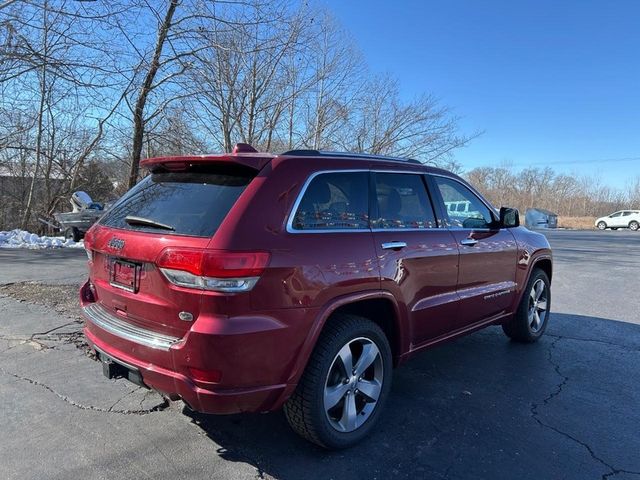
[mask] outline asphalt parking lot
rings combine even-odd
[[[587,232],[559,231],[547,234],[555,254],[551,322],[543,341],[527,346],[510,343],[496,326],[424,353],[396,371],[390,400],[378,430],[365,443],[344,452],[326,452],[305,442],[290,431],[281,413],[216,417],[189,413],[179,402],[167,403],[158,395],[121,380],[108,380],[101,375],[101,365],[87,357],[79,331],[81,325],[72,307],[74,291],[85,275],[85,252],[68,250],[48,251],[0,250],[0,323],[0,478],[11,479],[219,478],[342,479],[428,478],[433,479],[640,479],[640,233],[623,231]]]

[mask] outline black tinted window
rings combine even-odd
[[[462,184],[454,180],[442,177],[433,177],[444,202],[445,212],[447,215],[447,222],[449,226],[465,228],[488,228],[492,222],[493,218],[488,207],[470,190]]]
[[[208,170],[177,172],[155,173],[145,178],[116,203],[101,220],[100,224],[117,228],[161,233],[208,237],[213,235],[226,215],[253,177],[254,172],[236,171],[221,167],[216,171]],[[172,227],[175,230],[159,229],[144,225],[127,223],[126,216],[139,217]]]
[[[436,223],[434,214],[421,176],[413,174],[396,174],[376,173],[376,195],[378,207],[378,218],[372,223],[372,227],[385,229],[398,228],[436,228]]]
[[[295,213],[292,224],[293,228],[297,230],[332,229],[358,229],[369,228],[368,215],[368,172],[348,172],[346,173],[327,173],[316,176],[309,184]]]

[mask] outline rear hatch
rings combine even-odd
[[[157,332],[180,337],[184,335],[199,314],[202,290],[180,287],[169,282],[158,266],[158,261],[168,249],[185,251],[205,249],[227,214],[257,173],[256,169],[232,163],[199,163],[179,165],[180,170],[163,168],[161,163],[153,163],[154,171],[120,199],[90,231],[86,238],[85,245],[92,259],[89,264],[91,281],[94,287],[96,299],[103,308],[132,324]]]

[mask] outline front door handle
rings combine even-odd
[[[406,242],[398,241],[394,241],[390,242],[382,243],[382,249],[387,249],[398,250],[407,247],[407,243]]]
[[[477,244],[478,242],[478,240],[473,238],[466,238],[462,240],[461,240],[460,244],[466,246],[473,246]]]

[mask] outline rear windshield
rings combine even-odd
[[[224,218],[256,173],[251,170],[223,167],[219,167],[214,170],[192,170],[184,172],[171,172],[153,173],[145,178],[122,197],[101,219],[100,224],[116,228],[166,234],[173,234],[202,237],[211,237],[220,225]]]

